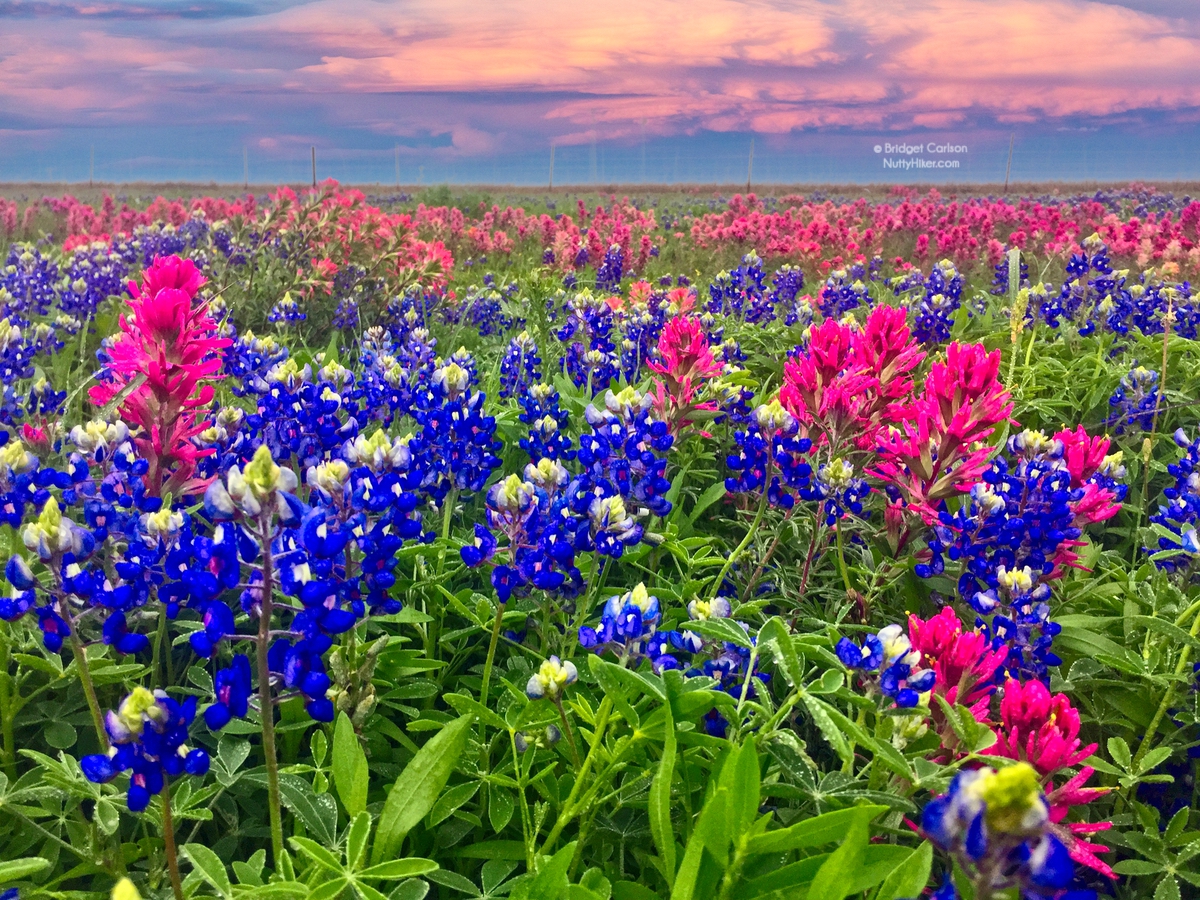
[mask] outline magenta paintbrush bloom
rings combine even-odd
[[[204,454],[190,440],[208,426],[208,421],[197,419],[197,411],[212,402],[213,386],[202,382],[218,379],[221,363],[218,353],[232,342],[218,335],[205,303],[195,303],[195,294],[206,281],[191,261],[174,257],[158,258],[144,274],[142,287],[130,282],[130,315],[120,317],[121,331],[110,348],[109,379],[90,389],[89,397],[99,407],[128,391],[120,403],[119,411],[128,424],[141,427],[135,438],[140,453],[151,463],[146,478],[146,491],[156,496],[166,492],[193,492],[201,486],[190,482],[198,458]]]

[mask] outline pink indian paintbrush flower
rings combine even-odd
[[[987,637],[977,630],[965,631],[959,618],[951,607],[946,607],[926,621],[913,614],[908,617],[908,634],[912,648],[920,654],[919,667],[932,669],[935,674],[934,691],[944,696],[948,702],[969,707],[977,719],[986,720],[991,696],[995,690],[995,675],[1009,654],[1006,646],[993,650]]]
[[[1052,695],[1041,681],[1033,680],[1024,684],[1010,678],[1005,684],[1000,707],[1001,722],[996,730],[997,742],[984,753],[1030,763],[1041,776],[1049,805],[1051,822],[1075,860],[1110,877],[1115,877],[1113,870],[1095,855],[1110,848],[1087,842],[1078,836],[1110,829],[1111,822],[1083,823],[1063,823],[1071,808],[1084,805],[1108,793],[1109,788],[1085,786],[1095,770],[1086,765],[1059,786],[1054,786],[1055,776],[1078,765],[1092,755],[1097,747],[1095,743],[1080,747],[1080,715],[1065,694]]]
[[[205,453],[194,446],[191,439],[209,426],[207,421],[197,419],[197,411],[212,403],[213,386],[202,382],[219,379],[220,354],[232,341],[217,334],[217,324],[209,315],[207,305],[193,300],[205,280],[190,259],[159,258],[144,272],[142,286],[130,282],[130,315],[120,316],[121,331],[110,346],[107,378],[88,392],[96,406],[103,406],[120,397],[119,413],[130,424],[140,427],[134,441],[150,466],[144,481],[149,494],[192,492],[204,486],[191,480],[198,459]]]
[[[810,330],[808,346],[786,362],[780,399],[787,410],[822,442],[833,442],[851,436],[860,451],[874,452],[880,427],[892,418],[892,406],[911,397],[912,384],[909,374],[924,358],[924,353],[912,340],[904,309],[880,306],[870,312],[861,328],[830,320]]]
[[[1123,471],[1120,466],[1120,454],[1109,456],[1111,441],[1105,436],[1089,436],[1083,426],[1079,425],[1073,430],[1064,429],[1053,436],[1063,444],[1063,461],[1071,475],[1073,488],[1083,488],[1083,496],[1071,504],[1076,517],[1076,524],[1082,526],[1108,520],[1115,516],[1121,508],[1117,493],[1105,484],[1098,484],[1093,480],[1098,474],[1119,476]]]
[[[963,345],[952,343],[947,349],[947,360],[933,364],[920,395],[911,404],[897,404],[890,413],[900,422],[899,427],[880,431],[880,462],[871,473],[898,487],[910,508],[928,523],[936,522],[938,505],[947,498],[970,490],[989,463],[993,449],[983,443],[1000,424],[1008,420],[1013,408],[1009,393],[998,380],[1000,352],[987,353],[981,344]]]
[[[648,365],[659,377],[655,379],[653,405],[660,419],[666,422],[673,435],[677,435],[694,421],[698,413],[709,413],[717,409],[715,402],[698,402],[696,398],[702,384],[722,374],[722,366],[716,359],[706,333],[698,319],[686,316],[677,316],[666,322],[658,344],[658,353],[661,360],[649,360]]]

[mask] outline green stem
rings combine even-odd
[[[15,719],[18,711],[22,705],[20,701],[19,686],[15,676],[9,672],[11,653],[11,649],[8,639],[7,624],[0,632],[0,732],[2,732],[2,754],[4,768],[11,781],[15,781],[17,777],[15,761]]]
[[[167,865],[175,900],[184,900],[182,885],[178,864],[177,850],[168,783],[164,782],[161,794],[162,804],[163,831],[164,847]]]
[[[1154,737],[1162,720],[1171,704],[1174,692],[1175,682],[1182,678],[1191,659],[1191,644],[1184,646],[1180,652],[1180,656],[1174,671],[1174,678],[1165,689],[1164,695],[1148,727],[1136,753],[1132,760],[1131,769],[1136,770],[1139,764],[1152,747]],[[1200,632],[1200,615],[1193,620],[1190,632],[1191,637],[1196,638]]]
[[[267,773],[269,812],[272,849],[272,860],[277,871],[281,868],[284,848],[281,799],[275,735],[274,710],[268,654],[273,606],[274,575],[271,542],[271,525],[269,513],[264,513],[260,520],[260,543],[263,551],[261,601],[256,651],[261,726],[265,764]]]
[[[746,679],[744,681],[736,709],[738,720],[736,727],[740,734],[741,725],[742,721],[741,712],[747,698],[750,684],[754,674],[754,668],[756,664],[758,651],[757,643],[752,647],[748,662]]]
[[[159,670],[159,663],[163,653],[166,640],[166,632],[167,618],[164,609],[160,606],[158,612],[158,623],[152,649],[152,658],[150,670],[151,683],[170,684],[168,680],[159,680],[161,676]],[[169,647],[165,652],[169,653]]]
[[[751,525],[742,541],[729,557],[715,579],[712,590],[709,597],[710,601],[717,597],[728,573],[734,564],[746,550],[754,539],[765,513],[768,502],[768,487],[770,475],[770,469],[768,468],[761,497],[755,517]]]
[[[612,558],[605,556],[602,570],[599,563],[601,554],[593,550],[592,566],[588,578],[587,589],[575,612],[574,618],[567,632],[564,636],[565,646],[562,654],[564,658],[571,659],[579,645],[576,639],[579,629],[583,622],[590,613],[595,596],[601,588],[607,577]]]
[[[552,699],[558,710],[571,751],[574,765],[577,774],[580,772],[581,764],[577,747],[573,733],[563,707],[561,695],[557,695]]]
[[[443,516],[441,533],[442,547],[439,555],[436,575],[441,576],[444,567],[446,556],[446,550],[445,545],[449,539],[454,509],[458,496],[457,490],[451,488],[444,501]]]
[[[566,826],[576,815],[575,804],[587,779],[588,774],[595,760],[597,750],[602,741],[612,709],[612,700],[606,695],[599,708],[595,728],[587,755],[581,767],[577,778],[557,820],[542,846],[542,853],[548,853]]]
[[[498,603],[497,611],[495,616],[483,672],[480,699],[481,704],[486,705],[488,701],[490,680],[494,663],[494,658],[502,626],[502,622],[505,609],[505,603]]]
[[[86,656],[86,652],[76,630],[73,626],[70,630],[70,641],[75,661],[80,675],[80,679],[102,752],[107,753],[110,747],[109,739],[104,723],[104,719],[94,686]],[[64,596],[60,593],[58,598],[59,612],[64,621],[71,622],[70,612]]]
[[[526,856],[527,870],[532,871],[534,867],[534,843],[537,835],[534,835],[525,792],[526,788],[526,780],[521,771],[520,754],[517,749],[515,737],[516,732],[510,730],[510,744],[512,749],[514,769],[519,788],[519,802]]]
[[[845,559],[843,536],[839,521],[835,526],[837,554],[838,556],[839,568],[848,597],[853,592],[853,588]]]

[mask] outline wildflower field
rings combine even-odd
[[[1200,897],[1200,813],[1193,812],[1200,743],[1200,334],[1200,201],[1140,185],[1081,196],[952,196],[901,189],[875,197],[545,197],[521,206],[457,199],[448,191],[370,197],[330,182],[310,191],[181,200],[0,198],[0,548],[0,898],[188,898],[622,900],[1154,898]]]

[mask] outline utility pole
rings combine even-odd
[[[594,128],[591,133],[590,152],[589,156],[590,168],[589,172],[590,178],[590,183],[595,184],[599,182],[597,159],[596,133]]]
[[[400,172],[399,149],[398,144],[394,147],[395,159],[395,177],[397,190],[400,188]]]
[[[312,186],[315,190],[317,184],[315,153],[315,145],[310,147],[311,151],[312,175]]]
[[[1010,133],[1010,146],[1008,156],[1004,185],[1004,193],[1007,194],[1008,190],[1009,178],[1011,170],[1011,166],[1015,137],[1015,133]]]
[[[754,148],[754,137],[751,136],[749,152],[748,170],[746,188],[746,193],[749,194],[751,190],[752,174],[753,170]]]
[[[555,156],[555,143],[552,139],[550,150],[549,186],[549,190],[553,190],[553,180]]]
[[[89,173],[89,187],[93,186],[94,178],[94,145],[91,145],[90,150]]]
[[[244,179],[244,188],[248,191],[248,147],[244,145],[243,149]]]

